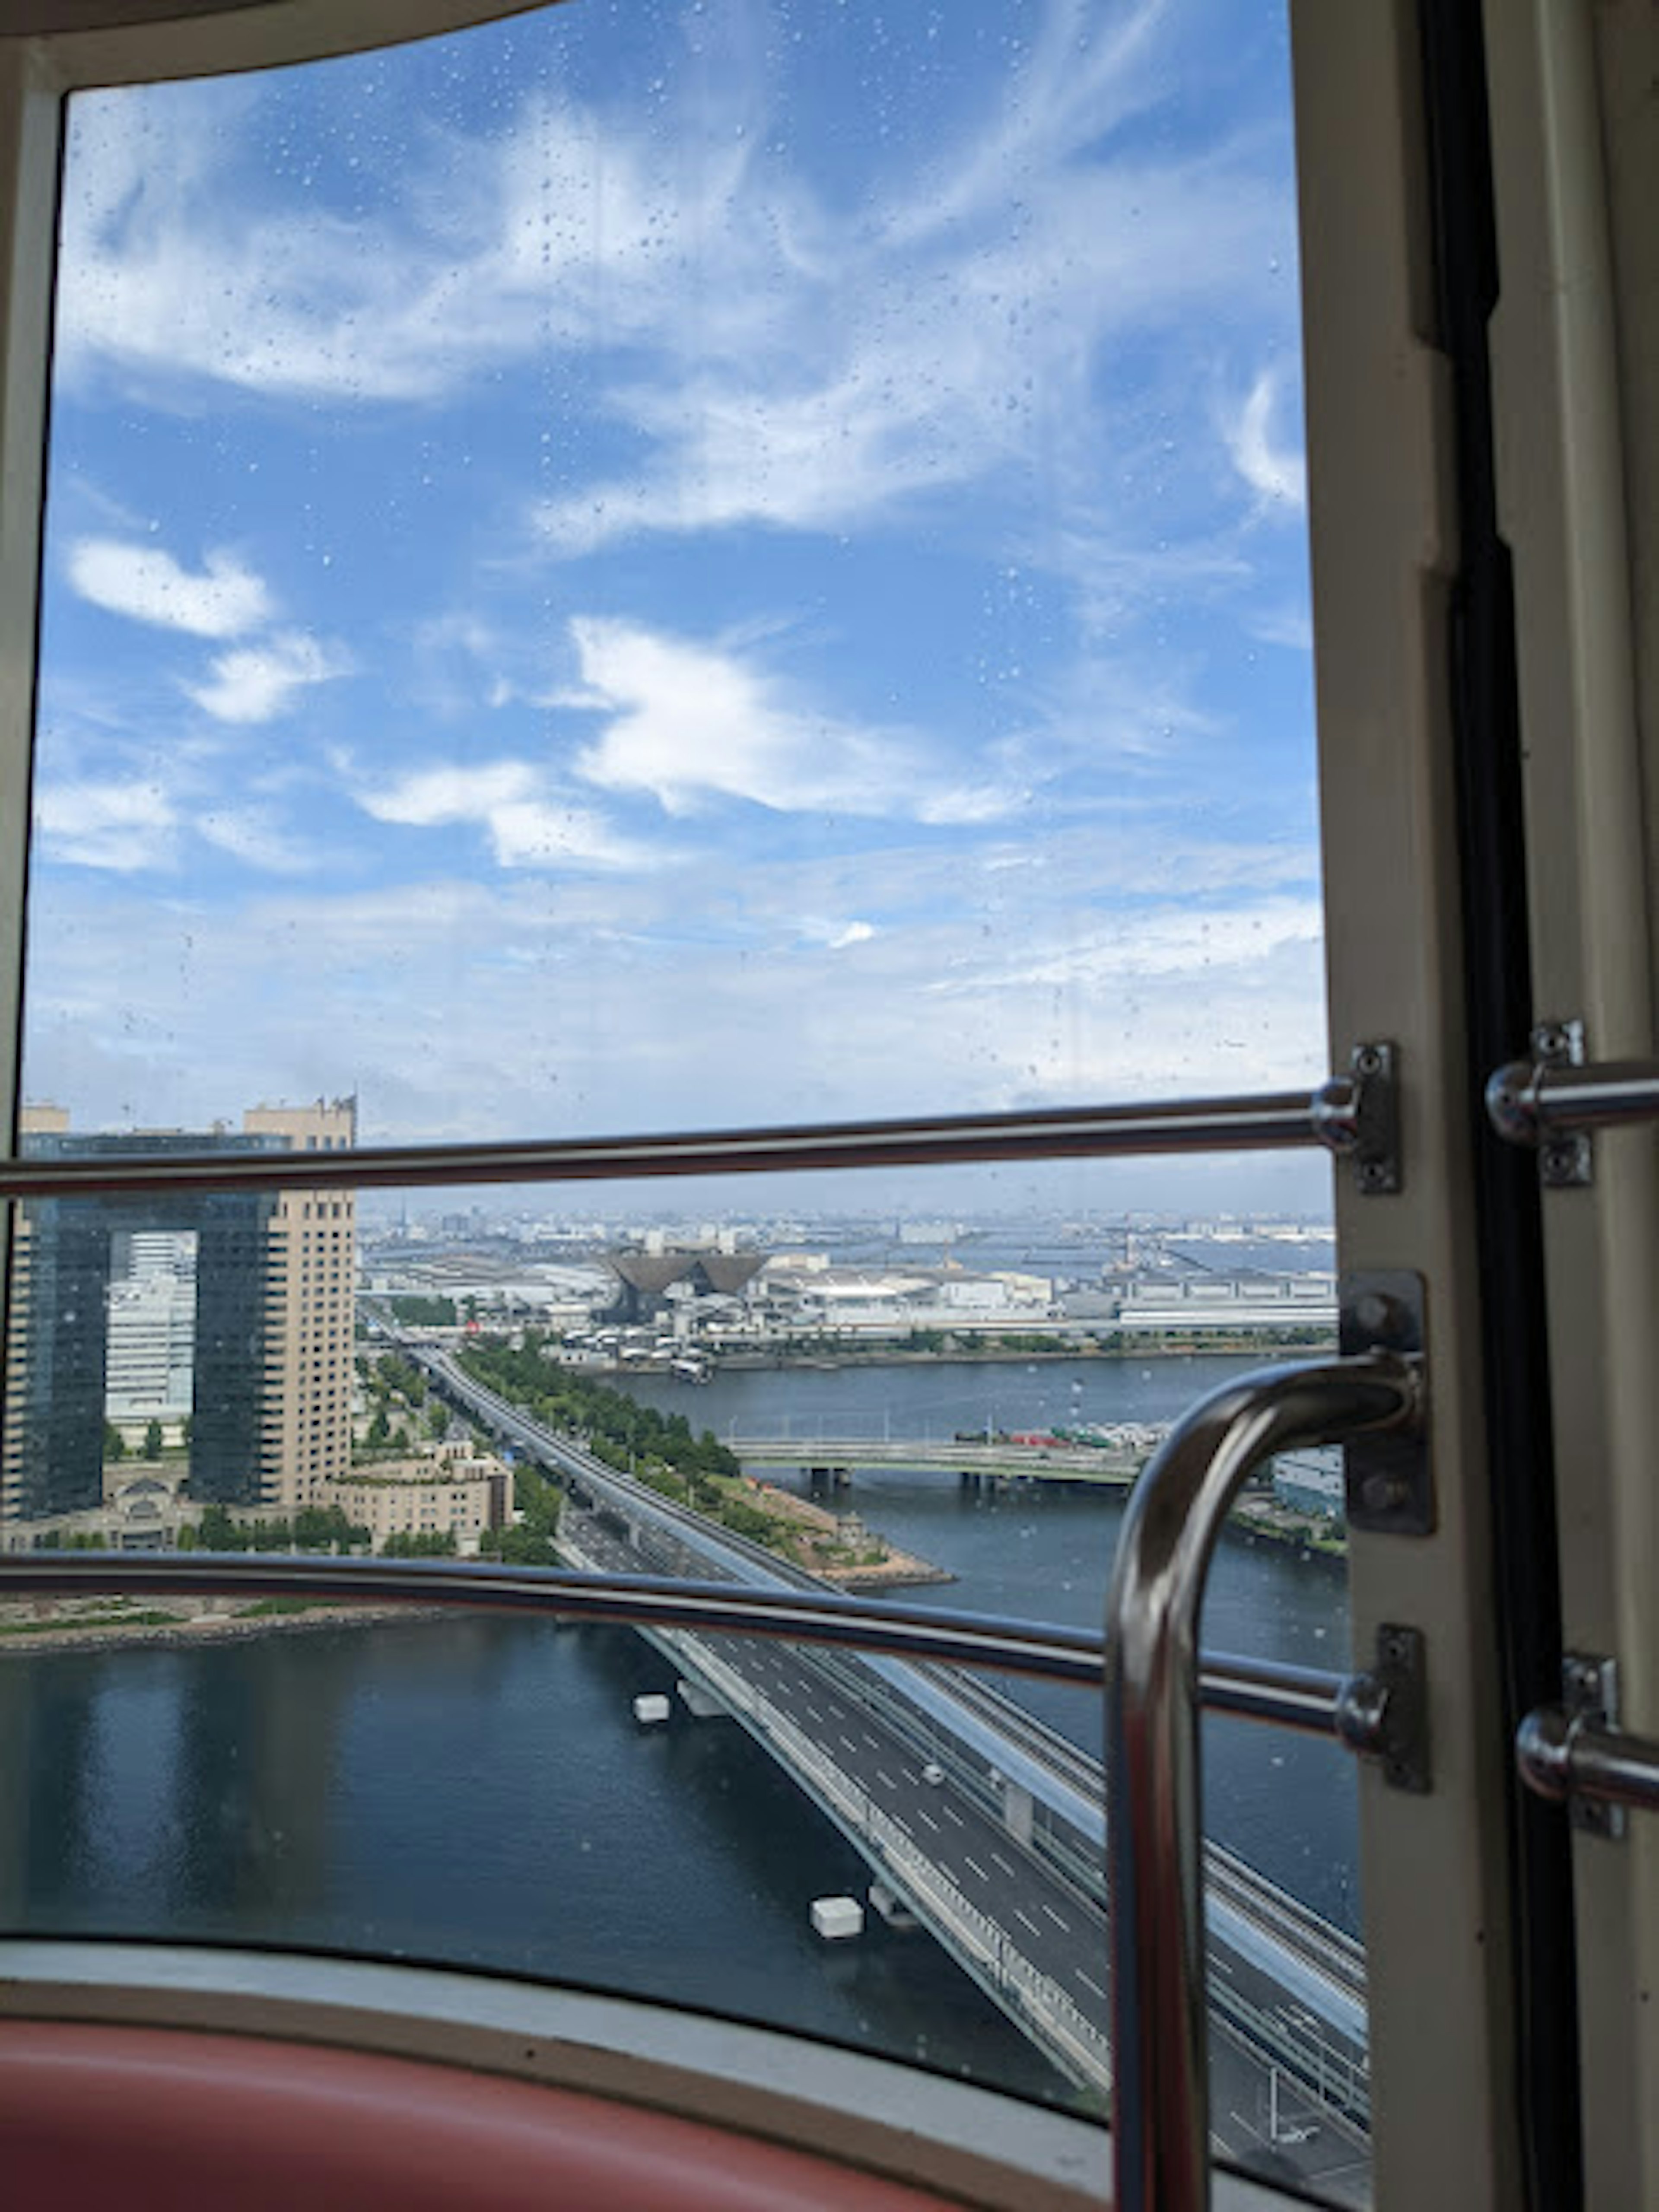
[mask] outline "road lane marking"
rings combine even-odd
[[[875,1771],[878,1780],[886,1788],[890,1790],[895,1789],[898,1786],[892,1777],[878,1766]]]
[[[1103,2001],[1107,1995],[1105,1989],[1081,1967],[1074,1967],[1073,1972],[1076,1978]]]
[[[1015,1879],[1018,1878],[1018,1870],[1008,1860],[994,1848],[990,1855],[997,1865],[1009,1876]]]
[[[1061,1929],[1070,1932],[1070,1923],[1045,1900],[1041,1903],[1041,1910]]]
[[[988,1871],[978,1864],[971,1856],[964,1855],[966,1864],[982,1881],[990,1882],[991,1877]]]
[[[1042,1932],[1038,1923],[1030,1917],[1022,1908],[1014,1907],[1015,1917],[1031,1932],[1040,1936]]]
[[[917,1807],[916,1811],[917,1817],[936,1832],[940,1832],[939,1825],[927,1812]]]
[[[962,1816],[955,1808],[947,1802],[942,1802],[941,1808],[945,1816],[959,1827],[965,1827],[966,1824]]]

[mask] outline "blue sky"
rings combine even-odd
[[[26,1083],[89,1126],[204,1121],[254,1100],[358,1090],[372,1139],[592,1132],[1083,1101],[1315,1081],[1324,1071],[1287,64],[1283,23],[1258,1],[1131,8],[1058,0],[895,5],[568,4],[420,47],[261,77],[82,95],[73,105],[59,287]]]

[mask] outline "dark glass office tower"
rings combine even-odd
[[[278,1199],[264,1193],[173,1194],[143,1197],[52,1199],[20,1206],[9,1291],[3,1475],[0,1519],[27,1522],[96,1509],[103,1503],[112,1279],[116,1240],[151,1232],[186,1233],[196,1238],[193,1376],[189,1487],[195,1500],[252,1506],[264,1500],[272,1471],[267,1417],[273,1275],[277,1261],[270,1230]],[[33,1156],[111,1158],[127,1152],[289,1150],[280,1135],[186,1133],[84,1135],[36,1131],[25,1133],[23,1148]]]

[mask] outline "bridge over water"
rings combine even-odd
[[[676,1630],[650,1632],[698,1692],[739,1723],[840,1827],[878,1877],[1064,2074],[1097,2093],[1110,2089],[1103,1777],[1099,1764],[975,1674],[952,1668]],[[1279,2141],[1304,2181],[1340,2198],[1361,2170],[1369,2119],[1363,1956],[1355,1942],[1213,1844],[1206,1850],[1216,2136],[1224,2154],[1230,2124],[1280,2104],[1285,2084],[1317,2120],[1301,2142]],[[818,1587],[809,1575],[636,1482],[467,1377],[446,1354],[410,1346],[436,1382],[472,1416],[557,1474],[568,1495],[559,1546],[574,1567]]]
[[[783,1467],[837,1479],[849,1479],[856,1470],[890,1468],[952,1474],[965,1480],[1059,1482],[1121,1487],[1132,1483],[1155,1447],[1156,1440],[1084,1444],[1063,1443],[1037,1444],[1011,1440],[883,1438],[817,1437],[743,1437],[733,1434],[722,1438],[746,1470]]]

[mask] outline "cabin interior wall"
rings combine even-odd
[[[1503,2207],[1516,2202],[1516,2106],[1505,2033],[1510,1988],[1503,1741],[1492,1638],[1474,1228],[1471,1201],[1457,860],[1449,727],[1448,599],[1455,562],[1449,382],[1432,339],[1432,276],[1419,43],[1413,8],[1297,0],[1292,9],[1300,179],[1311,544],[1333,1055],[1368,1037],[1393,1040],[1401,1053],[1405,1183],[1397,1196],[1364,1197],[1338,1176],[1338,1226],[1344,1268],[1413,1268],[1426,1279],[1438,1525],[1431,1537],[1357,1536],[1350,1551],[1357,1660],[1365,1664],[1382,1621],[1412,1623],[1428,1637],[1435,1789],[1422,1797],[1389,1790],[1374,1771],[1361,1777],[1362,1870],[1370,1974],[1376,2201]],[[1437,2033],[1424,2034],[1423,1991],[1433,1989]]]
[[[1659,781],[1655,501],[1659,485],[1659,287],[1651,240],[1659,169],[1652,88],[1659,73],[1659,19],[1644,0],[1596,8],[1488,6],[1502,288],[1492,329],[1502,528],[1514,554],[1537,1018],[1580,1018],[1591,1059],[1651,1058],[1656,1041],[1655,783]],[[1546,1191],[1545,1226],[1566,1648],[1617,1659],[1626,1724],[1659,1734],[1659,1641],[1651,1595],[1659,1577],[1659,1503],[1651,1474],[1659,1397],[1653,1330],[1659,1304],[1659,1160],[1650,1129],[1597,1137],[1593,1187]],[[1658,2023],[1645,1996],[1659,1978],[1659,1826],[1638,1816],[1622,1843],[1581,1834],[1575,1845],[1586,2204],[1609,2211],[1659,2197]]]

